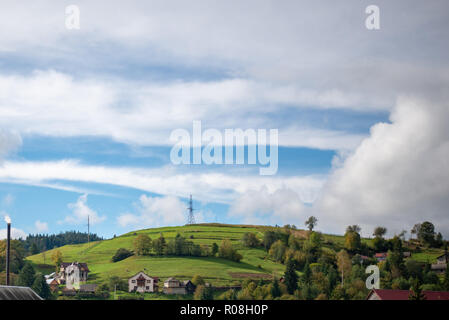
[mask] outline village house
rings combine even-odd
[[[60,266],[59,272],[59,276],[67,280],[67,276],[69,273],[76,272],[79,277],[79,281],[87,281],[88,277],[89,270],[87,264],[85,263],[74,262],[72,263],[66,263],[62,262]]]
[[[158,278],[156,277],[151,277],[143,272],[141,271],[135,275],[130,278],[129,278],[128,282],[129,288],[129,292],[138,292],[142,293],[147,292],[157,292],[158,290]]]
[[[410,290],[396,290],[376,289],[372,289],[365,300],[409,300]],[[422,292],[425,296],[426,300],[449,300],[449,292],[443,291],[431,291],[423,290]]]
[[[431,265],[431,270],[437,273],[445,273],[445,272],[447,268],[449,257],[449,253],[446,253],[438,257],[437,258],[437,263]]]
[[[53,292],[57,291],[57,290],[59,286],[59,281],[57,279],[53,278],[48,278],[50,279],[46,279],[46,281],[48,285],[49,286],[51,291]]]
[[[375,258],[376,258],[378,262],[385,261],[387,257],[388,254],[385,252],[381,253],[377,253],[375,254]]]
[[[86,263],[72,262],[74,263],[61,263],[59,272],[58,277],[64,279],[67,289],[79,289],[80,282],[85,282],[88,278],[89,269]]]
[[[195,292],[196,287],[190,280],[182,281],[177,280],[176,278],[170,277],[164,282],[164,286],[163,291],[166,294],[182,294],[180,295],[191,294]]]

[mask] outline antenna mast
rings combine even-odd
[[[187,224],[195,224],[195,220],[193,212],[194,210],[193,208],[192,195],[190,195],[189,205],[188,210],[189,211],[188,220]]]

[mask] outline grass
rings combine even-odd
[[[126,279],[138,272],[143,270],[152,276],[159,277],[162,282],[169,277],[176,277],[181,280],[190,279],[196,274],[200,274],[206,281],[216,285],[231,285],[239,283],[244,276],[261,275],[270,276],[274,273],[278,278],[284,271],[285,267],[266,258],[267,254],[263,249],[247,249],[241,243],[241,238],[245,232],[253,232],[262,238],[264,227],[219,225],[197,225],[148,229],[131,232],[112,239],[94,242],[87,244],[69,245],[28,257],[38,271],[46,273],[52,272],[54,268],[51,264],[51,255],[56,250],[60,250],[63,256],[63,262],[71,262],[75,261],[88,263],[90,271],[88,282],[100,283],[107,281],[110,276],[117,276]],[[174,237],[179,233],[194,243],[205,245],[220,244],[223,239],[229,239],[244,257],[239,263],[215,257],[183,257],[133,256],[115,263],[111,263],[111,258],[119,247],[133,250],[133,241],[138,234],[146,234],[153,239],[158,238],[161,232],[167,240]]]

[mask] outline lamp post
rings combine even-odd
[[[11,228],[11,219],[7,216],[5,217],[5,221],[7,224],[7,238],[6,257],[6,285],[9,286],[10,284],[10,248]]]

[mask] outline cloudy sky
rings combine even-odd
[[[449,36],[449,6],[447,1],[333,1],[195,1],[44,1],[23,3],[1,0],[0,21],[0,215],[12,216],[15,236],[70,230],[87,230],[87,215],[91,218],[92,230],[106,237],[140,228],[165,225],[183,225],[186,221],[188,195],[193,194],[197,222],[292,224],[303,227],[307,216],[314,215],[319,219],[318,230],[341,234],[347,225],[360,224],[363,235],[370,235],[376,225],[386,226],[391,234],[410,229],[415,223],[430,219],[445,236],[449,238]],[[204,129],[279,129],[279,169],[275,175],[261,177],[258,165],[173,165],[170,160],[170,133],[177,128],[192,131],[193,120],[200,120]],[[365,25],[367,5],[376,4],[380,10],[380,30],[368,30]],[[80,11],[80,29],[67,29],[67,5],[76,5]]]

